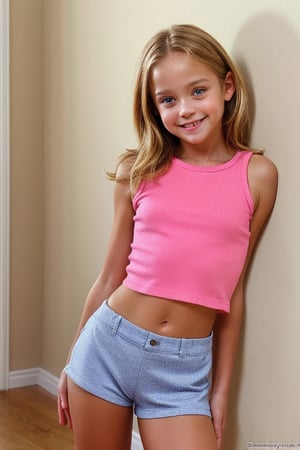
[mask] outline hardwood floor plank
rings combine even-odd
[[[39,446],[38,446],[24,438],[19,434],[8,429],[0,424],[0,449],[7,450],[40,450],[43,448]]]
[[[1,450],[69,450],[74,450],[72,433],[68,428],[59,426],[57,421],[56,404],[56,398],[36,385],[31,387],[13,389],[8,391],[0,392],[0,446]]]

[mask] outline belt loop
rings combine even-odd
[[[185,357],[186,353],[186,341],[183,337],[180,341],[179,354],[180,357]]]
[[[117,332],[122,319],[122,316],[116,314],[114,318],[113,316],[111,327],[111,331],[114,336]]]

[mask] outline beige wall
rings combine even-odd
[[[11,91],[11,218],[11,284],[10,313],[11,317],[10,332],[10,370],[16,370],[40,366],[41,361],[43,328],[42,324],[43,290],[44,204],[44,196],[43,179],[44,173],[43,122],[43,2],[34,0],[17,1],[10,1],[11,21],[10,27]]]
[[[235,0],[202,2],[197,0],[133,1],[114,0],[107,2],[87,0],[12,0],[12,297],[11,369],[22,369],[40,365],[55,375],[60,374],[86,294],[101,266],[111,221],[111,204],[112,184],[104,179],[103,171],[113,167],[116,157],[124,148],[134,145],[131,117],[131,97],[134,74],[138,56],[145,41],[157,30],[172,23],[194,23],[206,29],[220,39],[245,70],[253,93],[253,112],[254,116],[253,145],[266,148],[267,155],[277,163],[281,175],[277,204],[267,230],[263,236],[249,277],[245,323],[235,375],[228,426],[224,448],[228,450],[247,449],[247,442],[296,442],[299,437],[300,362],[298,317],[300,313],[299,294],[299,227],[300,213],[298,195],[300,184],[298,173],[300,158],[298,148],[300,129],[297,122],[300,105],[300,6],[298,0],[249,0],[242,2]]]

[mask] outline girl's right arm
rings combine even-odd
[[[68,364],[72,349],[82,329],[89,318],[100,305],[106,299],[120,286],[126,275],[126,267],[128,263],[128,258],[133,235],[133,213],[132,202],[128,183],[117,179],[115,183],[114,196],[114,215],[112,231],[105,260],[101,271],[90,291],[85,302],[78,328],[76,333],[67,360]],[[67,387],[67,377],[63,370],[61,374],[58,389],[58,410],[59,424],[64,425],[69,424],[71,427],[71,420],[69,411]]]

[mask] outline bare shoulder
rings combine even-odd
[[[277,170],[276,166],[270,159],[265,156],[258,154],[253,154],[249,164],[249,176],[259,179],[261,178],[267,181],[267,179],[273,180],[277,181]]]
[[[129,181],[131,172],[131,170],[136,160],[137,156],[137,151],[133,150],[128,150],[124,152],[124,153],[120,155],[116,171],[115,178],[116,181]]]
[[[123,161],[118,166],[116,172],[116,181],[125,181],[129,180],[132,164],[131,162]]]
[[[257,208],[261,203],[266,203],[272,206],[275,200],[276,195],[277,191],[278,179],[278,174],[276,166],[270,159],[262,155],[254,153],[249,163],[248,172],[249,185],[253,196],[254,202]]]
[[[130,184],[130,175],[131,165],[127,162],[121,162],[118,166],[116,171],[115,182],[115,190],[114,188],[115,196],[115,202],[120,203],[120,201],[124,201],[125,200],[126,202],[131,201]]]

